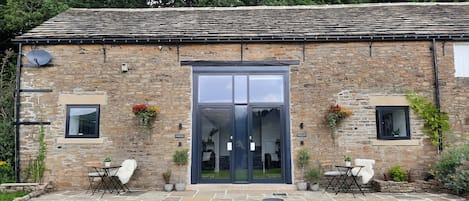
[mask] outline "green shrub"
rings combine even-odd
[[[2,161],[0,161],[0,184],[2,183],[6,183],[13,182],[15,181],[15,177],[13,167],[10,162]]]
[[[451,148],[442,154],[437,162],[435,167],[436,173],[436,177],[444,186],[453,191],[457,193],[462,193],[469,192],[469,144],[459,147]]]
[[[407,172],[404,170],[399,166],[395,166],[391,168],[390,168],[389,172],[390,178],[394,181],[398,182],[407,181],[408,175],[407,177]]]

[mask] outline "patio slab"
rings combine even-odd
[[[281,193],[276,191],[262,190],[223,190],[189,190],[182,192],[167,192],[159,191],[137,190],[124,194],[118,195],[106,193],[102,198],[100,193],[93,195],[84,191],[73,191],[68,190],[64,191],[57,191],[43,195],[39,197],[30,199],[33,201],[90,201],[94,200],[105,201],[262,201],[268,198],[279,198],[285,201],[346,201],[350,200],[371,201],[457,201],[468,200],[465,198],[454,195],[441,193],[368,193],[364,196],[356,193],[355,197],[350,193],[341,193],[337,194],[323,191],[285,191]]]

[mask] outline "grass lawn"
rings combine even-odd
[[[0,192],[0,201],[11,201],[16,198],[19,197],[21,197],[28,194],[28,192],[24,192],[20,191],[20,192],[4,193]]]

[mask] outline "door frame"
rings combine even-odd
[[[192,89],[193,96],[192,101],[192,144],[191,171],[191,184],[202,183],[232,183],[234,178],[230,178],[231,181],[221,180],[209,180],[205,181],[200,179],[201,165],[200,166],[201,157],[199,153],[201,148],[200,143],[200,137],[198,121],[199,116],[198,89],[199,84],[197,79],[199,75],[283,75],[284,82],[283,86],[284,96],[283,106],[281,108],[284,113],[282,123],[284,124],[282,145],[284,148],[281,161],[283,170],[282,175],[282,180],[284,181],[274,183],[284,183],[291,184],[292,182],[291,146],[289,104],[290,102],[289,91],[289,66],[285,66],[285,63],[281,63],[277,67],[270,62],[265,66],[260,65],[256,66],[233,66],[230,62],[228,66],[192,66],[192,78],[193,82]],[[215,103],[206,104],[207,107],[212,106],[216,107],[218,105],[221,107],[231,105],[233,108],[233,116],[235,103],[228,104],[213,104]],[[258,105],[261,107],[267,107],[270,103],[262,103],[261,105],[253,103],[250,106],[248,103],[248,113],[252,106]],[[253,183],[272,183],[272,180],[261,180],[260,181],[256,181]],[[233,169],[233,164],[230,164],[231,172]],[[201,107],[205,107],[205,104],[200,104]],[[248,129],[250,129],[249,120],[248,121]],[[248,166],[252,170],[252,164]],[[249,180],[252,181],[252,174]],[[230,153],[230,158],[232,158],[232,153]],[[235,126],[233,122],[232,127]]]

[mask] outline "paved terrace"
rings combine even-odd
[[[441,193],[366,193],[365,196],[359,194],[355,194],[355,198],[351,193],[341,193],[337,194],[330,192],[326,192],[322,189],[321,191],[297,191],[292,188],[278,188],[275,186],[267,184],[265,185],[257,184],[255,185],[236,187],[239,185],[210,185],[200,188],[188,187],[191,189],[181,192],[167,192],[151,190],[134,190],[131,192],[119,195],[106,193],[101,199],[101,192],[93,195],[83,190],[69,191],[70,190],[56,191],[30,200],[35,201],[88,201],[92,200],[113,201],[262,201],[268,198],[279,198],[284,201],[343,201],[347,200],[374,201],[447,201],[468,200],[465,198],[454,195]]]

